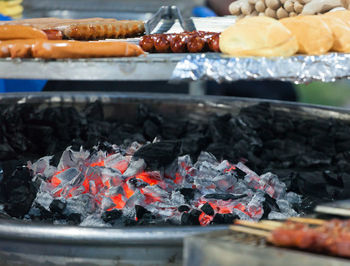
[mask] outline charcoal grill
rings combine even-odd
[[[183,239],[190,235],[218,230],[228,229],[224,226],[206,227],[154,227],[117,229],[111,228],[88,228],[52,225],[35,224],[0,218],[0,264],[51,265],[66,265],[70,264],[79,265],[167,265],[181,264]],[[314,118],[322,117],[344,120],[350,120],[350,111],[345,109],[274,101],[223,97],[198,97],[179,95],[146,94],[134,93],[85,93],[71,92],[69,93],[6,94],[0,96],[0,106],[6,106],[14,103],[31,105],[37,108],[42,108],[58,106],[72,106],[81,109],[89,103],[100,100],[103,104],[106,119],[130,120],[136,116],[139,104],[145,104],[161,114],[188,117],[194,120],[203,121],[212,113],[220,114],[227,113],[238,114],[241,108],[268,101],[274,109],[286,111],[299,116]]]

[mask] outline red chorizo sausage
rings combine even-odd
[[[187,43],[187,48],[190,53],[198,53],[203,51],[206,43],[204,39],[198,36],[192,36],[194,37],[190,37]]]
[[[170,48],[170,44],[168,40],[165,35],[162,35],[158,37],[155,37],[154,45],[155,49],[158,53],[165,53],[169,52]]]
[[[210,51],[215,52],[220,52],[219,42],[220,36],[219,34],[216,34],[212,36],[208,41],[208,46]]]
[[[152,52],[154,49],[154,41],[152,37],[153,36],[143,36],[140,41],[139,44],[144,51],[148,52]]]
[[[171,43],[170,44],[171,51],[175,53],[185,53],[187,50],[187,46],[186,48],[187,42],[187,37],[178,35],[173,38]]]

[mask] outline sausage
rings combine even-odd
[[[187,49],[186,50],[187,42],[187,37],[185,36],[178,35],[173,38],[171,43],[170,44],[171,51],[175,53],[185,53]]]
[[[220,34],[216,34],[214,35],[209,39],[208,44],[209,50],[213,52],[220,52],[219,42],[220,36]]]
[[[166,36],[164,35],[159,35],[161,36],[156,36],[154,39],[154,44],[155,50],[159,53],[167,53],[170,49],[170,44]]]
[[[67,39],[92,40],[99,39],[116,38],[131,37],[138,36],[144,33],[145,29],[144,26],[144,22],[140,21],[128,20],[104,19],[100,18],[78,19],[68,19],[46,18],[37,18],[35,19],[17,20],[3,23],[9,25],[28,25],[37,29],[46,30],[58,30],[62,32],[63,36]]]
[[[29,26],[17,25],[0,25],[0,40],[4,40],[23,39],[48,39],[47,35],[43,31]]]
[[[31,58],[32,56],[32,48],[33,44],[31,43],[16,43],[10,46],[10,52],[11,58]]]
[[[61,40],[63,39],[63,35],[61,31],[52,29],[48,30],[43,30],[47,36],[48,40]]]
[[[32,56],[31,49],[32,51],[32,45],[37,41],[35,40],[13,40],[9,41],[4,41],[0,42],[0,57],[2,58],[6,57],[19,58],[27,58]]]
[[[139,46],[125,42],[117,41],[119,42],[91,42],[69,41],[36,41],[32,48],[32,53],[33,57],[38,58],[51,59],[74,58],[85,58],[108,57],[121,57],[138,56],[144,53]]]
[[[198,31],[191,32],[186,32],[174,34],[154,34],[142,37],[139,43],[143,50],[147,52],[154,52],[165,53],[169,52],[178,53],[190,52],[194,53],[199,52],[203,52],[207,50],[215,52],[219,52],[219,33],[212,32]]]
[[[129,21],[110,19],[92,19],[72,20],[68,22],[63,22],[61,25],[57,23],[51,27],[62,31],[64,36],[69,39],[80,40],[94,40],[99,39],[118,38],[122,38],[136,36],[144,33],[144,23],[141,21]]]
[[[3,58],[10,57],[10,53],[9,46],[10,45],[6,44],[6,41],[2,41],[1,43],[0,41],[0,58]]]
[[[152,37],[153,36],[143,36],[140,41],[139,44],[142,49],[147,52],[152,52],[154,49],[154,41]]]
[[[190,53],[198,53],[203,51],[206,43],[204,39],[198,36],[193,36],[195,37],[190,37],[187,43],[187,48]]]

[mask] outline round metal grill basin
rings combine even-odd
[[[227,229],[227,226],[200,227],[140,227],[118,228],[90,228],[29,223],[7,219],[0,219],[0,261],[2,265],[130,265],[171,265],[182,264],[182,249],[184,237],[194,234]],[[345,109],[274,101],[269,101],[223,97],[192,97],[181,95],[144,94],[124,93],[76,93],[5,94],[0,96],[0,106],[5,106],[15,103],[32,105],[38,108],[45,108],[49,106],[73,106],[81,110],[86,104],[99,100],[103,103],[106,119],[110,118],[129,121],[135,118],[139,104],[145,104],[161,114],[182,116],[201,121],[205,121],[210,113],[227,113],[238,114],[241,108],[263,102],[269,102],[273,108],[293,113],[298,116],[318,118],[316,117],[350,120],[350,111]]]

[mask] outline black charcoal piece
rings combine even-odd
[[[161,141],[154,143],[145,145],[138,150],[134,155],[135,158],[140,158],[144,159],[148,167],[152,169],[156,169],[160,167],[165,166],[173,162],[174,158],[176,158],[180,155],[181,147],[181,143],[177,141]]]
[[[49,207],[49,208],[51,211],[52,212],[61,214],[65,208],[66,207],[66,203],[58,199],[54,199],[51,203]]]
[[[103,142],[98,143],[96,150],[97,151],[101,150],[103,151],[107,151],[105,152],[111,153],[115,152],[113,145],[113,144],[107,141],[103,141]]]
[[[236,168],[234,172],[234,175],[239,179],[244,179],[246,175],[247,174],[238,168]]]
[[[298,178],[298,189],[303,195],[307,195],[322,199],[323,198],[329,198],[326,187],[327,183],[323,176],[322,172],[318,171],[313,171],[315,172],[304,172],[300,173],[300,178]]]
[[[248,195],[244,194],[240,195],[228,194],[222,194],[217,193],[213,194],[208,194],[204,196],[207,199],[214,199],[227,201],[230,200],[235,200],[246,197]]]
[[[138,225],[146,225],[157,224],[157,223],[164,224],[162,223],[166,224],[166,221],[156,221],[156,219],[154,215],[151,214],[153,213],[147,212],[145,213],[144,213],[141,219],[139,219],[137,218],[138,221],[137,222]]]
[[[181,225],[200,225],[199,221],[199,217],[201,213],[201,211],[195,210],[190,211],[192,212],[186,213],[186,212],[182,214],[181,219]]]
[[[72,213],[68,215],[67,218],[68,223],[72,225],[79,225],[81,222],[81,215],[77,213]]]
[[[238,218],[238,216],[236,216],[230,213],[226,214],[224,214],[216,213],[212,221],[212,224],[232,224],[234,220]]]
[[[193,199],[195,195],[196,190],[191,188],[182,188],[181,187],[180,192],[184,197],[186,201],[190,201],[193,200]]]
[[[158,125],[162,124],[163,120],[161,116],[155,112],[151,111],[148,106],[144,105],[145,104],[140,104],[138,111],[137,121],[140,125],[141,124],[148,119],[152,121],[156,124]]]
[[[134,226],[138,224],[138,222],[134,219],[129,219],[131,218],[122,217],[125,218],[124,221],[124,225],[127,226]]]
[[[136,215],[136,216],[138,219],[142,219],[146,213],[151,214],[148,210],[143,207],[139,205],[135,205]]]
[[[115,209],[113,210],[104,212],[101,217],[103,221],[107,222],[111,222],[116,220],[120,218],[122,215],[122,211],[120,210]]]
[[[185,119],[184,121],[176,119],[165,119],[161,125],[161,134],[163,138],[163,139],[167,140],[168,139],[177,139],[181,137],[185,132],[186,130],[187,122]]]
[[[205,203],[201,208],[202,211],[206,214],[212,216],[214,215],[214,210],[210,204],[209,203]]]
[[[151,141],[156,137],[157,137],[160,132],[160,130],[158,126],[153,122],[151,120],[147,120],[144,122],[143,129],[143,133],[147,140]]]
[[[2,184],[3,186],[3,191],[5,194],[5,211],[10,215],[14,217],[22,217],[27,214],[32,204],[37,192],[31,180],[32,178],[30,171],[27,167],[18,167],[11,176],[4,176]]]
[[[264,194],[265,200],[263,203],[263,209],[264,211],[262,219],[266,219],[271,211],[280,212],[279,206],[277,205],[276,200],[271,197],[267,194]]]
[[[324,154],[320,152],[315,151],[311,151],[302,155],[297,158],[297,164],[302,167],[310,167],[322,165],[327,165],[327,166],[331,164],[331,158],[328,157],[327,154]]]
[[[16,158],[16,153],[15,151],[9,144],[5,143],[1,143],[0,146],[0,160],[8,160],[14,158]]]
[[[323,176],[329,185],[330,185],[342,188],[344,185],[342,178],[335,173],[329,170],[325,170],[323,173]]]
[[[186,205],[182,205],[178,207],[178,211],[181,212],[185,212],[191,210],[189,209],[191,208]]]
[[[127,181],[134,187],[136,188],[140,188],[148,186],[149,184],[142,180],[135,177],[132,178]]]
[[[102,103],[99,101],[97,101],[88,105],[87,105],[83,112],[88,119],[92,120],[103,121],[104,119],[104,113]]]
[[[231,134],[232,130],[230,120],[232,115],[228,114],[224,114],[226,115],[222,115],[214,116],[209,122],[209,127],[211,134],[212,137],[215,142],[222,142],[229,141]]]

